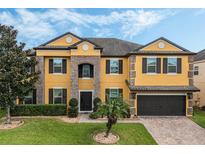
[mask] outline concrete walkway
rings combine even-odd
[[[159,144],[180,145],[205,145],[205,129],[201,127],[188,118],[186,117],[150,117],[144,118],[146,117],[138,119],[145,125],[145,126],[157,142]]]

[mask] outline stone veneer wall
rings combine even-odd
[[[44,62],[44,57],[36,57],[36,58],[38,62],[37,66],[36,67],[36,71],[40,71],[39,78],[39,79],[36,84],[37,94],[36,92],[37,99],[36,97],[36,101],[38,104],[42,104],[46,103],[44,102],[45,98],[44,100],[45,96],[43,95],[45,95],[44,90],[44,85],[45,87],[44,80],[44,75],[45,71]]]
[[[193,56],[189,56],[188,58],[189,66],[188,77],[189,81],[189,85],[192,86],[193,86]],[[188,116],[192,116],[193,112],[193,95],[194,94],[190,93],[188,95],[188,101],[187,114]]]
[[[133,86],[135,85],[136,72],[135,67],[136,69],[135,65],[136,67],[136,55],[131,55],[129,58],[129,84]],[[129,94],[130,108],[131,114],[134,115],[136,114],[136,93],[131,93]]]
[[[71,78],[71,98],[79,98],[79,94],[78,77],[78,65],[84,63],[88,63],[93,65],[94,67],[94,97],[99,97],[100,95],[100,57],[92,56],[86,56],[88,57],[82,56],[71,56],[71,70],[70,74]]]

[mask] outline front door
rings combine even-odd
[[[90,91],[82,91],[84,92],[80,92],[80,111],[83,112],[88,112],[92,111],[92,92]]]

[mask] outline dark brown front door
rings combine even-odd
[[[92,111],[92,92],[80,92],[80,111],[85,112]]]

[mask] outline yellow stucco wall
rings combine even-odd
[[[148,51],[148,50],[155,51],[182,51],[180,49],[167,42],[163,40],[159,40],[159,41],[154,42],[151,44],[141,49],[141,50]],[[159,48],[159,42],[163,42],[165,45],[165,47],[163,48]]]
[[[71,52],[71,56],[99,56],[101,55],[100,50],[98,50],[94,49],[94,45],[93,45],[90,43],[86,41],[85,41],[81,43],[77,46],[79,48],[75,49],[72,49]],[[86,44],[88,45],[88,50],[86,51],[83,50],[83,45]]]
[[[67,88],[67,100],[71,99],[70,98],[71,83],[70,76],[70,59],[66,57],[61,57],[67,59],[67,69],[66,74],[49,74],[49,58],[54,58],[52,57],[45,57],[45,104],[48,104],[49,102],[49,93],[48,95],[49,88],[56,88],[54,87],[62,88],[60,87],[65,88]]]
[[[101,73],[100,71],[101,81],[100,85],[101,87],[101,97],[102,101],[105,101],[105,89],[110,88],[122,88],[123,90],[123,98],[126,100],[130,99],[129,98],[129,91],[128,87],[125,82],[126,79],[128,79],[128,71],[129,73],[128,64],[128,58],[117,58],[116,59],[122,59],[123,61],[123,74],[118,74],[114,75],[110,74],[106,74],[106,60],[110,58],[105,58],[101,58]],[[115,59],[115,58],[111,58],[112,59]]]
[[[81,41],[76,37],[73,36],[69,34],[67,35],[66,35],[54,41],[49,43],[50,44],[46,44],[49,46],[69,46],[73,44],[79,42],[77,41]],[[66,38],[69,37],[73,38],[72,39],[72,42],[70,43],[66,42]]]
[[[178,58],[182,58],[182,73],[178,74],[163,74],[163,58],[172,57],[170,56],[153,56],[161,58],[161,73],[159,74],[151,74],[147,73],[143,74],[142,71],[142,58],[145,57],[152,57],[150,56],[136,56],[136,66],[135,64],[136,70],[136,74],[135,85],[148,86],[183,86],[189,85],[188,76],[189,63],[188,62],[188,56],[177,56]],[[174,57],[176,57],[175,55]]]

